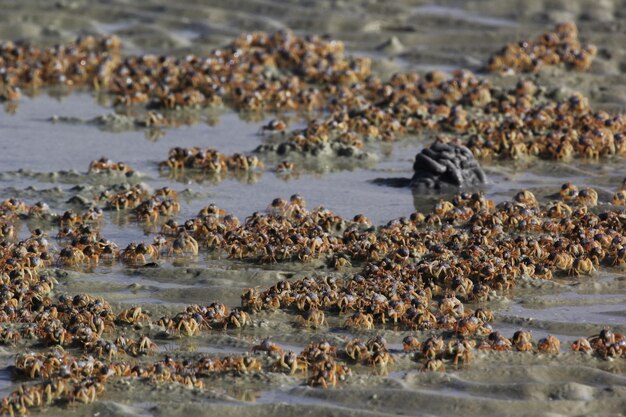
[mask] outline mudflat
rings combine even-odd
[[[624,154],[544,158],[529,155],[477,156],[490,183],[470,189],[479,205],[522,204],[543,226],[553,214],[595,230],[569,265],[561,266],[548,255],[538,257],[552,274],[543,276],[528,251],[533,270],[509,271],[492,282],[470,272],[472,286],[488,284],[491,291],[462,294],[455,277],[434,279],[431,308],[437,316],[433,325],[398,323],[372,309],[382,293],[389,303],[395,294],[381,283],[361,294],[356,282],[378,276],[367,264],[401,265],[407,275],[440,250],[430,244],[422,251],[420,243],[433,238],[454,252],[446,223],[459,235],[471,229],[473,219],[464,219],[461,208],[472,207],[472,197],[455,198],[459,189],[430,190],[393,187],[412,177],[414,157],[442,132],[425,128],[388,141],[370,140],[325,149],[321,154],[278,151],[294,130],[305,129],[313,118],[327,116],[328,109],[304,115],[291,111],[257,113],[235,109],[229,104],[161,111],[168,123],[150,126],[151,108],[117,105],[110,93],[56,86],[4,102],[5,112],[0,115],[0,198],[23,200],[29,209],[8,220],[16,232],[2,237],[13,244],[29,239],[41,227],[56,261],[44,269],[56,283],[47,296],[61,311],[63,295],[89,294],[107,301],[114,316],[115,329],[105,328],[105,340],[148,338],[156,345],[123,349],[117,342],[118,357],[80,342],[66,343],[40,332],[29,336],[20,320],[3,318],[0,391],[9,398],[21,385],[35,387],[48,379],[17,365],[20,353],[47,354],[62,344],[66,355],[154,368],[152,373],[105,376],[94,400],[78,389],[43,407],[31,407],[31,415],[177,415],[503,415],[623,415],[626,408],[626,358],[618,352],[621,334],[626,333],[626,283],[617,245],[625,245],[623,204],[617,200],[626,172]],[[122,43],[121,56],[207,56],[247,32],[291,30],[295,36],[318,35],[343,42],[345,56],[371,59],[372,74],[385,81],[397,73],[440,74],[451,78],[456,69],[468,69],[500,91],[514,90],[521,80],[536,84],[538,100],[572,103],[571,97],[585,97],[593,111],[619,118],[626,107],[626,1],[483,1],[430,3],[417,1],[190,1],[38,1],[5,2],[0,19],[0,41],[25,40],[42,47],[71,42],[78,36],[118,36]],[[220,227],[227,227],[226,212],[244,224],[257,212],[290,218],[302,203],[288,200],[295,193],[305,198],[308,215],[333,218],[321,237],[337,237],[338,241],[290,256],[278,254],[279,244],[249,255],[236,239],[224,246],[192,233],[201,244],[199,255],[190,244],[164,232],[165,221],[195,219],[212,203],[224,212],[218,215]],[[575,21],[580,39],[598,48],[586,72],[546,65],[532,73],[484,71],[491,56],[507,44],[539,36],[564,21]],[[58,223],[67,209],[84,214],[92,204],[105,210],[97,232],[128,254],[130,243],[151,242],[160,234],[170,240],[159,256],[118,260],[62,262],[60,251],[71,243]],[[336,291],[367,300],[367,307],[339,307],[331,303],[281,299],[282,307],[241,305],[247,288],[269,297],[274,287],[285,282],[307,295],[308,279]],[[190,169],[179,172],[164,164],[174,148],[214,148],[224,155],[255,155],[264,167],[214,172]],[[156,221],[145,221],[134,209],[114,211],[111,196],[131,189],[149,195],[166,187],[177,191],[180,207]],[[281,351],[298,353],[323,340],[337,348],[332,370],[340,375],[336,385],[324,390],[320,377],[331,386],[331,378],[311,362],[309,370],[291,375],[288,368],[275,367]],[[179,324],[171,327],[160,318],[175,318],[190,305],[208,306],[215,302],[251,315],[244,326],[232,322],[195,331]],[[202,371],[192,380],[168,380],[154,364],[168,359],[191,364],[208,357],[224,363],[225,372]],[[389,243],[389,254],[360,256],[350,237],[357,233],[382,239],[391,230],[413,244]],[[505,224],[503,233],[521,247],[537,236],[564,236],[562,229],[531,229],[527,223]],[[463,334],[457,323],[481,308],[494,313],[479,334]],[[89,169],[91,162],[101,157],[126,163],[134,172]],[[590,342],[616,346],[613,351],[590,348],[590,354],[572,351],[571,344],[594,335]],[[354,360],[346,348],[356,337],[364,343],[372,359]],[[605,241],[600,232],[622,240],[602,246],[604,257],[587,249],[588,240]],[[400,232],[393,220],[413,222],[412,213],[426,214],[416,230]],[[532,332],[531,352],[521,351],[513,336],[519,330]],[[456,355],[463,338],[475,339],[470,361]],[[436,336],[444,336],[446,346],[432,355],[422,346]],[[452,288],[463,302],[446,314],[446,289]],[[550,335],[560,340],[560,349],[543,349],[538,345]],[[271,119],[287,121],[286,133],[272,131]],[[406,336],[414,336],[422,347],[413,350],[404,347]],[[259,361],[261,369],[235,363],[234,358]],[[324,311],[323,323],[316,324],[306,311]],[[597,194],[594,204],[580,191],[589,188]],[[566,182],[577,186],[571,198],[563,192]],[[512,345],[501,347],[493,331]],[[466,133],[443,132],[466,141]],[[376,336],[384,337],[384,350],[376,346]],[[535,238],[556,254],[553,243]],[[372,327],[357,311],[375,318]],[[457,256],[470,250],[460,242]],[[450,200],[458,212],[441,203]],[[265,338],[277,349],[265,349]],[[565,202],[572,211],[551,202]]]

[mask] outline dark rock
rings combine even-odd
[[[440,188],[448,186],[461,187],[473,185],[483,184],[487,182],[486,175],[467,147],[451,143],[446,143],[437,141],[428,148],[424,148],[421,152],[416,155],[415,161],[413,167],[415,173],[411,181],[411,187]]]

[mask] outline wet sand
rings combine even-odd
[[[377,73],[388,74],[398,71],[467,68],[478,71],[490,55],[507,42],[534,36],[559,21],[576,20],[582,38],[599,46],[599,55],[588,73],[571,73],[549,67],[536,76],[538,82],[560,93],[577,90],[589,96],[594,106],[614,111],[626,110],[626,1],[447,1],[435,6],[422,1],[380,2],[315,2],[315,9],[303,1],[212,1],[210,7],[199,1],[92,2],[86,1],[38,1],[9,1],[0,17],[1,40],[21,38],[44,44],[66,41],[80,34],[118,34],[126,44],[125,53],[202,53],[224,44],[243,31],[291,28],[299,34],[327,34],[345,42],[348,53],[371,56]],[[266,207],[272,198],[300,193],[312,207],[322,204],[345,218],[362,212],[378,225],[417,210],[429,209],[442,195],[376,185],[376,178],[411,177],[413,157],[432,138],[410,137],[392,145],[372,145],[370,151],[378,157],[371,164],[341,165],[326,160],[286,181],[266,168],[257,178],[185,179],[177,182],[161,175],[157,166],[172,146],[209,146],[225,153],[250,152],[266,140],[256,133],[266,121],[248,122],[228,109],[197,112],[194,125],[168,129],[156,141],[149,131],[130,124],[115,125],[89,122],[115,111],[85,92],[62,97],[46,95],[22,99],[15,114],[0,113],[0,199],[18,196],[30,204],[44,199],[56,213],[65,211],[72,196],[91,193],[117,182],[143,182],[153,189],[165,186],[187,191],[178,219],[190,218],[211,201],[241,218]],[[49,407],[39,415],[159,416],[174,415],[434,415],[501,416],[623,415],[626,408],[626,364],[564,352],[557,355],[538,355],[479,353],[468,369],[449,369],[446,374],[418,372],[416,363],[401,355],[388,377],[372,375],[371,368],[357,368],[354,376],[336,389],[324,390],[303,386],[301,379],[273,373],[241,378],[217,377],[208,381],[205,390],[191,390],[176,386],[139,386],[122,381],[110,384],[103,398],[92,405],[73,407]],[[191,303],[221,302],[238,306],[241,289],[252,286],[265,288],[280,280],[331,272],[321,265],[260,266],[202,255],[184,262],[155,269],[98,266],[95,272],[59,271],[57,293],[88,292],[105,297],[116,307],[139,304],[157,317]],[[626,283],[624,270],[603,270],[586,279],[556,279],[538,288],[535,282],[521,283],[513,292],[486,304],[497,315],[493,326],[509,338],[519,328],[530,329],[536,339],[551,333],[566,342],[598,332],[604,325],[626,334]],[[579,161],[572,163],[534,161],[483,165],[492,182],[482,190],[497,202],[510,198],[516,190],[527,188],[545,199],[567,181],[596,188],[604,202],[626,175],[626,161],[614,159],[598,163]],[[284,312],[255,314],[255,325],[240,331],[183,339],[157,340],[165,351],[182,356],[203,353],[227,354],[245,352],[267,335],[284,348],[297,350],[321,336],[340,343],[350,336],[337,317],[330,317],[328,330],[304,330],[293,326],[294,316]],[[136,223],[110,215],[101,233],[121,246],[148,238],[144,229]],[[126,162],[139,171],[135,177],[118,179],[85,174],[90,161],[102,156]],[[17,352],[5,346],[0,355],[0,390],[4,395],[16,388],[7,367]],[[357,334],[362,338],[382,333],[394,347],[410,332],[381,328]],[[494,85],[508,85],[518,78],[488,75]]]

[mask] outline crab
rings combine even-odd
[[[525,352],[533,350],[532,339],[532,335],[530,331],[517,330],[514,334],[511,340],[513,345],[517,351]]]
[[[12,417],[16,415],[25,415],[27,411],[22,406],[20,402],[13,399],[17,397],[5,397],[0,404],[0,413],[4,415],[8,415]]]
[[[149,316],[143,312],[141,307],[136,306],[129,309],[122,310],[118,315],[116,319],[115,318],[116,323],[121,324],[136,325],[145,320],[149,320]]]
[[[539,340],[537,347],[539,352],[550,353],[554,354],[559,353],[560,349],[560,341],[555,337],[549,334],[547,337]]]
[[[284,369],[288,369],[290,375],[294,375],[299,371],[306,374],[308,370],[309,364],[307,360],[291,351],[287,352],[288,353],[283,352],[279,353],[279,357],[277,361],[274,366],[276,370]]]
[[[60,251],[58,259],[59,264],[63,266],[73,266],[77,265],[81,263],[85,260],[85,255],[82,250],[72,246],[67,246]]]
[[[367,360],[370,365],[377,367],[384,371],[388,365],[392,364],[395,362],[391,354],[386,351],[380,350],[373,353]]]
[[[578,204],[587,206],[591,207],[592,206],[596,206],[598,202],[598,194],[594,189],[590,188],[586,188],[579,191],[574,201]]]
[[[281,174],[285,176],[289,176],[288,175],[293,173],[296,168],[296,166],[293,162],[286,160],[284,160],[279,163],[278,163],[274,169],[274,170],[277,174]]]
[[[172,156],[171,155],[168,159],[159,163],[159,170],[162,171],[169,169],[171,172],[176,173],[183,170],[184,168],[184,160],[178,159]]]
[[[32,354],[19,354],[16,359],[16,368],[20,370],[27,375],[30,379],[34,379],[42,375],[44,364],[42,360],[37,356],[31,353]]]
[[[587,338],[583,338],[581,337],[571,344],[571,350],[574,352],[581,352],[589,354],[593,352],[593,349],[588,339]]]
[[[110,361],[118,355],[118,349],[114,342],[106,341],[99,339],[96,343],[94,350],[95,355],[100,358],[105,356]]]
[[[410,352],[417,351],[421,350],[422,345],[421,343],[415,336],[409,335],[404,338],[402,343],[404,352],[408,353]]]
[[[321,327],[327,324],[324,312],[315,308],[313,308],[304,312],[303,315],[297,317],[296,322],[301,326],[317,328]]]
[[[483,322],[490,322],[494,321],[494,317],[492,312],[488,308],[482,308],[482,307],[475,310],[474,315],[476,317]]]
[[[262,369],[261,363],[256,358],[248,356],[244,356],[237,359],[234,366],[235,370],[240,373],[246,374],[252,372],[260,372]]]
[[[572,271],[573,263],[574,263],[574,259],[569,253],[561,252],[556,254],[552,257],[553,261],[556,268],[562,271]]]
[[[99,258],[103,258],[112,259],[118,257],[118,247],[116,244],[105,239],[102,239],[94,243],[96,251],[99,255]]]
[[[265,125],[261,126],[259,130],[259,134],[263,134],[267,132],[274,133],[279,133],[284,134],[287,128],[287,124],[282,120],[277,119],[273,119]]]
[[[175,199],[169,198],[165,198],[159,203],[157,205],[158,214],[165,216],[172,216],[180,212],[181,208],[180,203]]]
[[[157,202],[151,199],[142,203],[134,209],[138,222],[155,222],[158,220],[160,213],[159,206]]]
[[[355,313],[349,318],[344,322],[344,326],[350,328],[370,330],[374,328],[374,317],[370,314],[364,313],[359,311]]]
[[[300,311],[307,311],[312,309],[316,309],[320,307],[320,300],[317,294],[312,291],[308,291],[308,292],[300,294],[296,297],[295,302],[296,307]]]
[[[312,386],[319,386],[325,389],[327,389],[329,385],[333,387],[336,386],[337,382],[336,374],[333,372],[326,369],[316,370],[307,380],[307,385]]]
[[[178,254],[190,253],[195,256],[198,255],[199,246],[197,241],[191,236],[185,233],[182,233],[172,241],[171,246],[169,251],[169,255]]]
[[[460,320],[456,324],[456,331],[460,336],[465,336],[476,333],[482,324],[481,320],[475,316],[470,316]]]
[[[570,206],[563,202],[557,201],[552,204],[548,209],[546,213],[548,217],[556,219],[565,218],[571,216],[573,211]]]
[[[586,257],[579,257],[575,258],[569,271],[570,275],[580,276],[581,274],[585,275],[589,275],[596,270],[592,260]]]
[[[49,405],[52,404],[55,399],[61,398],[69,392],[68,386],[66,384],[62,379],[52,379],[44,382],[43,393],[43,397],[45,404]]]
[[[434,207],[434,211],[437,215],[442,216],[442,217],[451,212],[455,209],[455,206],[449,201],[441,199]]]
[[[234,308],[226,318],[224,325],[225,328],[231,326],[236,328],[240,328],[246,326],[251,320],[250,315],[246,312],[240,309]]]
[[[440,359],[427,359],[424,363],[421,369],[422,371],[439,372],[445,372],[445,367],[443,361]]]
[[[90,163],[89,168],[89,173],[98,173],[102,171],[115,171],[126,174],[132,173],[133,169],[124,162],[119,162],[115,163],[103,157],[98,160],[94,160]]]
[[[454,317],[462,317],[464,314],[464,307],[461,301],[452,294],[449,294],[443,298],[439,306],[439,310],[442,315],[450,315]]]
[[[47,215],[50,214],[50,208],[48,204],[44,202],[38,202],[31,206],[28,211],[28,215],[29,217],[38,218],[42,218]]]
[[[357,298],[353,295],[346,292],[341,294],[341,295],[337,301],[337,307],[341,313],[343,313],[349,310],[355,310],[356,308]]]
[[[244,309],[255,312],[261,311],[263,303],[256,289],[252,288],[248,288],[243,291],[241,298],[241,307]]]
[[[82,223],[81,217],[75,212],[71,210],[67,210],[60,216],[59,221],[59,227],[65,227],[72,228]]]
[[[41,407],[43,404],[42,393],[39,386],[34,386],[30,387],[22,385],[17,391],[17,398],[22,407],[23,413],[19,414],[25,414],[26,410],[29,408]]]
[[[90,403],[96,400],[98,394],[103,391],[104,387],[100,384],[91,380],[87,380],[83,381],[74,387],[74,391],[70,392],[69,399],[70,403],[79,402],[85,404]]]
[[[338,364],[332,359],[327,358],[315,364],[313,369],[313,373],[306,383],[311,386],[320,386],[324,388],[328,388],[328,386],[336,386],[338,380],[342,380],[351,373],[347,367]]]
[[[387,351],[388,351],[387,346],[387,342],[385,338],[381,335],[376,335],[378,336],[371,337],[366,343],[367,348],[372,352]]]
[[[453,364],[457,367],[460,359],[464,365],[470,363],[472,356],[471,352],[475,346],[475,342],[464,338],[454,341],[450,341],[448,344],[448,353],[453,356]]]
[[[190,315],[185,313],[179,313],[175,318],[176,323],[177,321],[176,330],[181,333],[184,332],[187,336],[191,337],[195,335],[200,333],[200,325],[196,319]]]
[[[145,264],[147,260],[146,261],[146,256],[148,256],[152,259],[158,259],[159,252],[158,249],[151,244],[139,243],[140,244],[130,243],[120,254],[122,260],[129,264]]]
[[[51,345],[58,345],[62,346],[71,344],[73,337],[57,320],[47,325],[37,333],[42,340]]]
[[[146,336],[141,336],[138,340],[127,344],[124,350],[129,354],[133,356],[146,355],[150,354],[157,349],[157,345],[153,342]]]
[[[344,254],[340,254],[338,255],[333,257],[332,261],[331,262],[333,269],[338,270],[339,270],[352,267],[352,265],[348,257]]]
[[[490,349],[497,351],[508,351],[512,349],[512,344],[510,340],[503,336],[497,331],[494,331],[489,334],[488,338],[489,344]]]
[[[514,200],[528,207],[538,207],[538,202],[534,194],[531,192],[527,190],[523,190],[519,192],[514,196]]]
[[[626,339],[621,339],[614,343],[608,345],[606,351],[601,352],[604,359],[607,360],[610,358],[614,358],[625,357],[626,359]]]
[[[347,343],[345,347],[345,354],[353,360],[359,362],[368,360],[370,355],[369,351],[367,347],[364,342],[357,338],[354,338]]]
[[[444,349],[444,344],[443,339],[439,336],[434,336],[428,338],[422,345],[422,354],[425,358],[430,359],[434,359],[442,353]]]
[[[608,329],[602,329],[599,334],[592,336],[588,338],[589,342],[593,348],[597,350],[601,350],[607,346],[613,344],[626,340],[625,336],[619,333],[615,333]]]
[[[453,287],[456,295],[457,295],[467,300],[470,298],[473,291],[474,284],[469,278],[461,276],[456,277],[453,283]]]
[[[0,341],[5,344],[14,344],[18,342],[22,337],[20,331],[9,328],[4,328],[0,333]]]
[[[302,353],[307,359],[313,360],[317,360],[334,356],[336,355],[336,347],[331,345],[328,341],[322,341],[317,343],[312,343],[308,345],[305,348]]]
[[[100,255],[98,251],[95,246],[91,245],[87,245],[82,251],[85,256],[85,260],[87,263],[96,265],[98,264],[100,259]]]
[[[28,207],[25,202],[22,201],[15,198],[8,198],[0,203],[0,210],[12,212],[18,214],[23,214],[28,212]]]
[[[284,350],[278,345],[272,342],[271,342],[269,338],[265,338],[261,343],[252,347],[252,351],[255,353],[261,351],[259,352],[274,353],[280,353],[278,354],[284,353]]]
[[[626,205],[626,190],[620,190],[614,194],[611,200],[611,204],[615,205],[619,205],[623,206]]]

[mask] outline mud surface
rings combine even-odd
[[[477,71],[502,44],[538,34],[556,22],[575,20],[582,38],[599,46],[598,57],[588,73],[570,73],[548,68],[535,76],[538,82],[559,94],[577,90],[589,96],[594,106],[613,111],[626,110],[626,1],[445,1],[435,5],[419,1],[292,1],[236,0],[203,2],[190,0],[162,1],[15,0],[3,2],[0,23],[0,40],[22,38],[49,45],[83,34],[118,34],[126,44],[125,53],[204,53],[245,31],[291,28],[299,34],[327,34],[345,42],[348,53],[373,57],[376,72],[389,75],[397,71],[467,68]],[[401,355],[388,376],[375,375],[365,366],[337,389],[322,390],[304,386],[300,379],[278,374],[208,379],[205,390],[115,382],[97,403],[78,407],[49,407],[39,415],[158,416],[212,415],[351,416],[395,415],[470,416],[499,415],[504,416],[623,415],[626,408],[626,362],[610,362],[566,352],[569,341],[598,332],[604,325],[626,334],[626,271],[605,269],[585,279],[554,279],[538,287],[535,281],[522,283],[508,295],[486,302],[497,316],[493,326],[509,338],[519,327],[531,330],[536,339],[552,333],[561,339],[563,348],[559,355],[538,355],[479,353],[467,369],[450,369],[446,374],[420,372],[413,361]],[[18,197],[30,204],[43,200],[57,213],[72,207],[77,195],[86,199],[115,184],[143,183],[153,190],[167,185],[182,193],[180,219],[187,219],[211,202],[243,219],[256,210],[263,210],[274,197],[300,193],[311,207],[322,205],[347,218],[362,212],[377,225],[418,210],[430,210],[436,201],[451,194],[378,185],[413,176],[413,157],[433,140],[429,137],[410,137],[393,144],[367,145],[376,158],[365,164],[327,158],[295,161],[302,169],[289,176],[278,175],[271,169],[279,160],[267,159],[264,171],[242,176],[169,178],[157,168],[171,147],[211,147],[225,153],[248,153],[273,139],[257,134],[267,120],[252,121],[227,109],[199,111],[180,115],[184,126],[155,132],[137,125],[133,114],[117,115],[105,100],[85,92],[48,92],[22,101],[0,115],[0,199]],[[93,271],[58,271],[58,293],[87,292],[105,297],[115,306],[140,305],[157,317],[191,303],[208,304],[216,300],[235,306],[244,287],[266,288],[278,281],[329,272],[323,264],[260,266],[205,255],[163,263],[160,268],[128,268],[120,266],[99,266]],[[476,188],[497,202],[510,198],[518,189],[526,188],[546,200],[566,182],[594,187],[605,204],[626,175],[626,160],[610,159],[600,163],[527,161],[481,163],[491,183]],[[350,336],[337,317],[329,317],[329,327],[320,331],[296,328],[289,313],[256,314],[253,327],[188,339],[169,339],[161,348],[175,355],[243,353],[267,336],[286,349],[298,350],[320,336],[341,343]],[[122,246],[132,241],[146,240],[153,231],[114,213],[108,213],[102,234]],[[86,173],[90,162],[102,156],[131,165],[137,172],[129,177]],[[16,388],[9,369],[16,352],[8,346],[0,349],[0,393],[5,394]],[[359,334],[361,339],[381,333],[399,351],[405,332],[380,328]],[[488,77],[497,85],[513,84],[512,78],[494,75]]]

